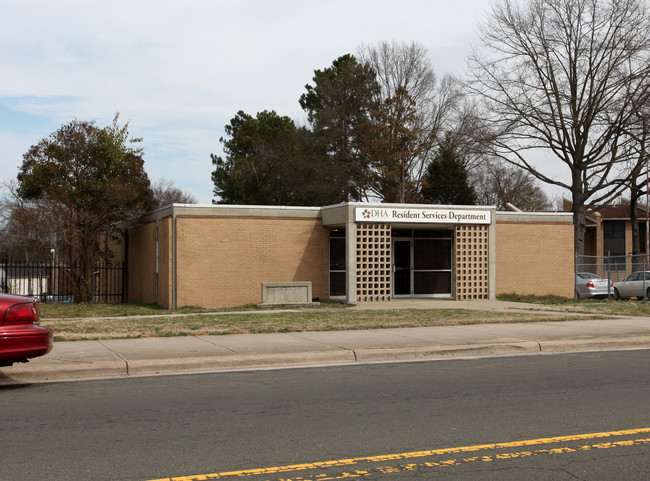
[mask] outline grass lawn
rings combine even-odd
[[[219,310],[189,307],[172,310],[164,310],[152,305],[106,304],[41,304],[41,324],[54,329],[56,341],[198,335],[316,331],[478,324],[491,323],[559,321],[574,319],[590,319],[613,315],[650,315],[650,302],[633,301],[577,300],[548,297],[526,297],[514,296],[500,296],[501,300],[527,303],[521,305],[527,312],[503,312],[456,309],[382,309],[380,304],[376,310],[350,310],[343,304],[331,302],[321,303],[320,307],[287,310],[279,308],[262,310],[254,306],[246,306]],[[544,312],[550,309],[566,313],[560,315]],[[576,317],[575,313],[586,313],[590,315]]]

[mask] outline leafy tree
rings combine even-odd
[[[491,15],[479,31],[485,48],[485,55],[474,54],[470,60],[469,91],[483,100],[482,125],[487,132],[491,153],[526,170],[543,182],[566,188],[571,192],[574,217],[574,247],[577,255],[584,254],[586,207],[607,201],[624,189],[630,176],[624,164],[632,154],[627,145],[634,141],[623,133],[633,120],[636,105],[644,104],[650,94],[650,19],[645,0],[529,0],[525,2],[502,0],[493,6]],[[526,154],[533,149],[540,149],[556,157],[566,166],[570,180],[564,181],[550,174],[543,164],[535,165]]]
[[[40,223],[49,227],[57,236],[58,251],[70,260],[78,261],[79,269],[71,269],[66,272],[73,284],[75,299],[79,302],[91,301],[92,295],[92,273],[96,263],[101,259],[109,259],[112,253],[100,241],[102,234],[115,232],[115,224],[150,208],[153,204],[149,180],[145,172],[141,149],[130,146],[141,139],[129,139],[128,124],[120,127],[117,114],[112,125],[100,129],[92,122],[74,120],[30,148],[24,157],[18,176],[18,194],[23,199],[31,201],[38,213]]]
[[[358,62],[354,56],[347,54],[336,59],[328,69],[314,71],[313,85],[306,85],[307,92],[300,97],[300,105],[307,113],[314,135],[315,150],[325,157],[323,163],[329,165],[327,171],[331,176],[329,181],[339,189],[336,202],[363,200],[367,188],[368,170],[368,156],[362,151],[363,139],[363,126],[369,123],[370,112],[376,105],[376,93],[379,88],[375,78],[375,73],[370,66]]]
[[[468,181],[468,174],[463,160],[459,157],[456,146],[451,139],[447,138],[438,147],[434,158],[427,168],[424,178],[424,184],[421,191],[422,198],[439,204],[458,205],[475,205],[475,193]]]
[[[152,184],[152,192],[155,203],[155,207],[158,208],[176,203],[185,204],[197,204],[197,200],[192,194],[184,192],[176,186],[175,188],[173,181],[162,178]]]
[[[543,211],[551,209],[551,203],[545,193],[537,183],[535,177],[524,169],[503,162],[487,162],[472,175],[473,180],[472,184],[476,194],[477,203],[483,205],[494,205],[499,210],[506,210],[506,204],[511,204],[524,211]]]
[[[314,156],[311,133],[303,129],[298,129],[289,117],[279,115],[273,111],[261,111],[254,118],[240,110],[225,128],[226,133],[229,137],[220,139],[225,154],[223,158],[212,154],[212,161],[215,168],[212,174],[212,179],[215,185],[214,194],[219,198],[217,202],[226,204],[293,205],[314,205],[332,203],[334,186],[326,181],[328,172],[317,161],[323,157]]]

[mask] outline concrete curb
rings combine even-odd
[[[650,348],[650,336],[645,335],[630,337],[617,337],[582,340],[553,340],[545,341],[540,343],[541,353],[558,353],[575,352],[598,351],[615,350],[638,349],[645,349]]]
[[[296,352],[281,352],[258,354],[236,354],[126,360],[115,356],[113,360],[67,360],[59,358],[42,358],[23,365],[18,365],[0,372],[0,385],[20,383],[142,376],[165,374],[195,373],[266,368],[305,367],[313,366],[354,364],[481,357],[545,354],[650,348],[650,335],[623,337],[607,337],[595,339],[478,343],[460,345],[362,348],[358,349],[338,348],[327,350]]]

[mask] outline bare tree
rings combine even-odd
[[[634,104],[646,102],[650,89],[649,32],[650,22],[644,0],[533,0],[523,3],[512,0],[502,0],[494,5],[487,21],[481,26],[480,37],[485,47],[485,54],[474,53],[470,59],[469,91],[483,102],[482,124],[489,132],[491,153],[526,170],[543,182],[563,187],[571,192],[574,216],[575,252],[583,255],[586,207],[604,201],[620,193],[630,175],[624,164],[633,154],[624,144],[633,140],[622,134],[634,115]],[[550,152],[565,165],[570,174],[570,181],[563,182],[532,162],[528,153],[537,149]]]
[[[418,192],[422,184],[422,178],[440,137],[440,133],[449,128],[453,110],[460,97],[460,90],[455,81],[448,75],[439,80],[435,74],[428,56],[428,50],[420,44],[410,43],[383,42],[375,46],[362,45],[359,49],[358,56],[361,62],[370,65],[376,74],[380,89],[377,93],[377,106],[384,111],[374,116],[376,121],[383,119],[386,129],[392,129],[401,122],[405,123],[404,128],[416,135],[409,143],[412,148],[407,152],[399,152],[399,163],[407,168],[404,184],[400,189],[405,192],[410,190]],[[404,109],[394,109],[396,103],[403,103],[408,97],[408,109],[411,113],[407,116],[403,116]],[[401,118],[390,118],[392,113],[397,113]]]
[[[3,183],[2,188],[4,193],[0,198],[0,255],[8,260],[17,260],[28,263],[33,257],[40,259],[47,257],[51,248],[55,246],[56,241],[54,232],[50,226],[43,222],[38,212],[37,205],[33,202],[23,199],[18,195],[18,183],[14,180]]]
[[[475,170],[472,175],[472,184],[475,190],[478,205],[495,205],[498,210],[505,210],[507,204],[511,204],[524,211],[543,211],[551,209],[551,203],[542,189],[537,183],[535,177],[522,168],[498,161],[487,162],[479,169]]]
[[[625,133],[633,140],[630,145],[631,151],[631,160],[629,165],[630,177],[628,184],[630,191],[630,215],[632,230],[632,242],[633,246],[632,253],[638,256],[641,252],[641,244],[647,240],[640,237],[639,221],[637,207],[642,196],[647,193],[648,185],[646,184],[647,180],[648,158],[648,145],[650,134],[650,105],[645,105],[639,105],[635,112],[635,121]]]
[[[365,141],[362,150],[368,155],[370,164],[369,189],[384,202],[398,203],[415,202],[420,200],[420,192],[417,181],[412,178],[414,163],[418,162],[418,155],[422,147],[419,141],[420,135],[417,119],[414,109],[415,105],[405,89],[401,87],[397,90],[395,97],[388,98],[380,107],[371,111],[371,122],[364,126]]]
[[[153,195],[155,204],[158,208],[175,203],[186,204],[197,204],[197,199],[191,194],[183,191],[174,185],[173,181],[162,178],[152,184],[151,188]]]

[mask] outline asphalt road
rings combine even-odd
[[[538,480],[650,480],[650,350],[443,361],[134,378],[94,381],[0,386],[0,480],[112,480],[146,481],[182,476],[184,481],[210,479],[328,480],[345,476],[365,479]]]

